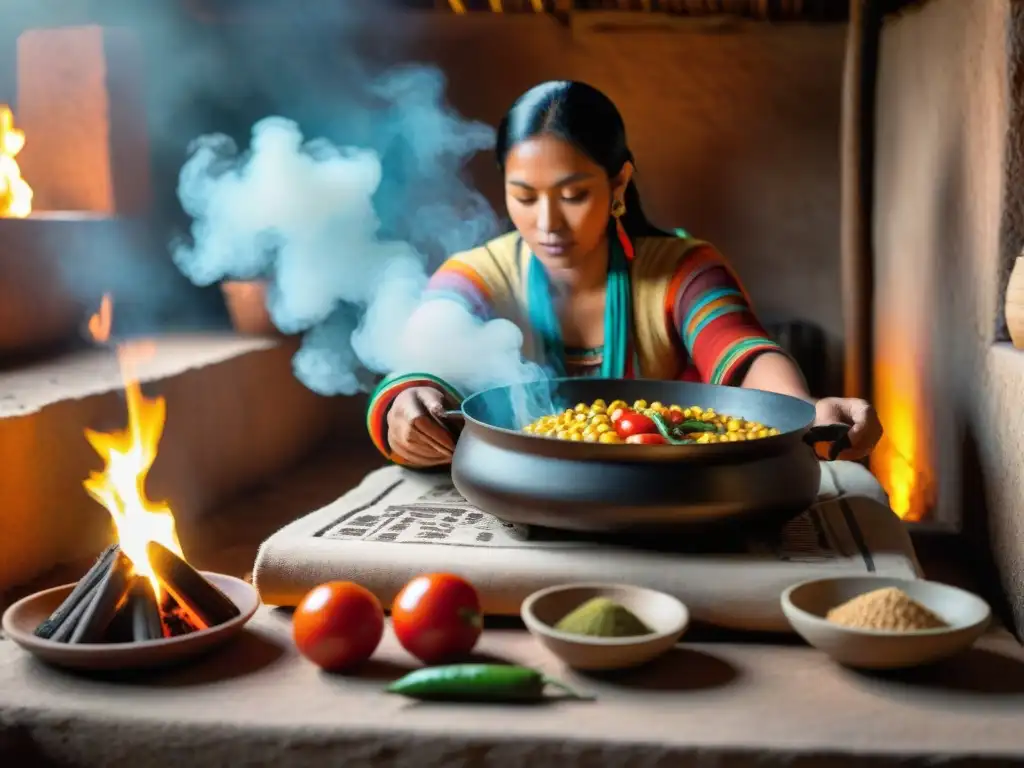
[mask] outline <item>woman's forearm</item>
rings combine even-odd
[[[766,352],[757,356],[750,365],[741,383],[742,387],[772,392],[796,397],[813,402],[815,398],[810,395],[806,382],[798,366],[786,355],[774,352]]]

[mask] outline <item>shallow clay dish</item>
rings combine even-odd
[[[550,587],[534,593],[522,603],[521,616],[528,630],[550,651],[571,667],[583,670],[608,670],[634,667],[650,661],[671,649],[689,626],[689,612],[685,605],[670,595],[650,589],[626,585],[594,583],[579,583]],[[625,638],[607,638],[583,636],[565,633],[554,629],[555,624],[585,602],[596,597],[606,597],[624,606],[655,631],[650,634]]]
[[[898,669],[929,664],[951,656],[970,647],[987,629],[991,615],[989,605],[976,595],[951,586],[931,581],[862,576],[851,576],[820,579],[802,582],[787,589],[781,599],[782,609],[794,630],[810,644],[843,665],[865,669]],[[943,628],[902,632],[846,628],[828,621],[825,617],[828,611],[859,595],[885,587],[896,587],[943,619],[950,626]]]
[[[73,583],[36,593],[11,605],[3,614],[2,627],[5,634],[17,644],[43,661],[63,667],[88,671],[111,670],[132,670],[170,665],[201,654],[222,644],[239,633],[255,613],[260,603],[257,591],[246,582],[227,575],[203,572],[204,576],[228,596],[241,611],[240,615],[218,626],[179,637],[142,642],[99,644],[70,644],[41,639],[33,634],[37,626],[53,612],[74,588]]]

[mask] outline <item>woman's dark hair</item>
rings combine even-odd
[[[546,81],[531,88],[516,101],[501,122],[497,135],[496,151],[499,167],[504,173],[507,154],[520,142],[544,134],[553,135],[573,145],[605,170],[610,178],[616,176],[627,162],[633,162],[633,157],[627,143],[624,121],[614,103],[604,93],[580,81]],[[631,238],[667,234],[650,223],[643,211],[639,194],[635,182],[631,180],[626,190],[624,200],[626,211],[622,218],[622,224]]]

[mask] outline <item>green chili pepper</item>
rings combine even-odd
[[[686,433],[695,432],[717,432],[718,430],[715,425],[705,422],[697,420],[686,420],[675,426],[678,431]]]
[[[670,444],[674,445],[693,444],[693,440],[679,437],[660,414],[654,411],[650,411],[647,415],[653,421],[662,437]]]
[[[544,687],[551,684],[578,699],[588,698],[580,695],[564,684],[549,678],[531,668],[515,665],[471,663],[421,668],[409,673],[386,687],[386,692],[395,693],[422,700],[475,701],[498,701],[519,702],[544,700]]]

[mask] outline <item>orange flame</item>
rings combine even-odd
[[[31,213],[32,208],[33,190],[21,176],[20,168],[15,158],[25,146],[25,133],[14,128],[13,113],[7,105],[0,105],[0,217],[25,218]]]
[[[146,544],[154,541],[183,557],[177,535],[173,512],[166,503],[149,501],[145,489],[146,478],[156,458],[166,416],[165,398],[147,398],[142,392],[136,369],[137,363],[155,353],[154,344],[132,342],[117,345],[117,355],[125,388],[128,422],[126,430],[108,433],[85,430],[85,437],[104,462],[104,470],[90,474],[83,484],[89,495],[107,509],[114,521],[120,546],[131,561],[136,573],[149,579],[157,596],[161,594],[159,582],[152,571],[146,551]],[[113,302],[106,294],[97,313],[90,318],[88,328],[94,340],[101,343],[110,339]]]
[[[875,401],[877,410],[885,428],[885,436],[871,457],[871,468],[888,494],[891,508],[899,518],[909,521],[919,521],[927,515],[929,500],[929,481],[926,455],[927,433],[923,402],[912,383],[916,380],[908,360],[898,358],[891,352],[887,355],[879,354],[875,364]]]

